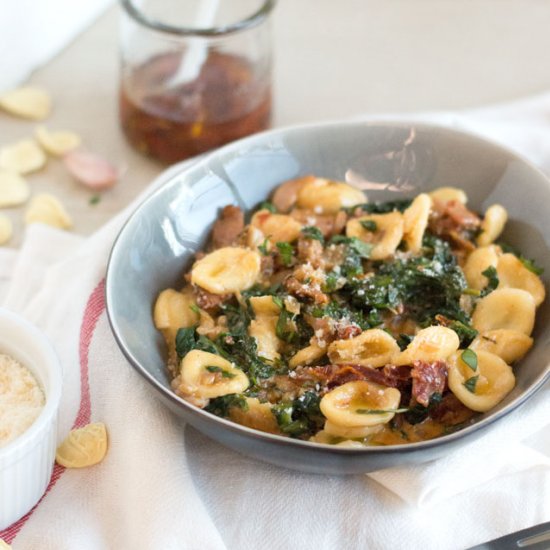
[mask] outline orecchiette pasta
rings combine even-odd
[[[493,243],[501,234],[508,218],[507,211],[500,205],[496,204],[489,207],[481,224],[481,231],[477,238],[477,242],[479,246],[487,246]]]
[[[247,249],[232,247],[224,247],[209,254],[194,264],[191,273],[191,282],[214,294],[224,294],[242,291],[252,286],[258,277],[260,271],[261,259],[258,253]]]
[[[261,210],[253,216],[251,222],[252,226],[256,227],[267,237],[270,242],[274,244],[278,242],[291,242],[296,240],[299,236],[303,225],[289,215],[274,214],[266,210]]]
[[[154,323],[156,328],[161,331],[167,343],[169,350],[173,348],[177,332],[181,328],[191,327],[199,322],[199,314],[192,308],[196,305],[190,289],[181,292],[171,289],[166,289],[160,293],[155,303],[154,310]]]
[[[499,260],[498,249],[495,245],[488,245],[490,246],[480,247],[472,251],[467,258],[464,267],[464,273],[469,286],[474,289],[480,290],[487,286],[488,281],[487,277],[482,274],[489,267],[496,267]]]
[[[334,213],[344,207],[351,207],[358,204],[366,202],[366,197],[362,191],[343,182],[334,181],[322,178],[314,178],[300,187],[297,194],[297,204],[300,208],[312,210],[317,213]]]
[[[524,266],[524,264],[513,254],[508,253],[503,255],[498,259],[497,270],[499,281],[499,288],[518,288],[526,291],[533,297],[536,306],[540,305],[545,299],[545,289],[543,284],[539,277]]]
[[[500,357],[509,365],[522,358],[529,350],[533,343],[533,339],[529,336],[520,331],[507,329],[495,329],[480,333],[472,342],[469,347],[477,352],[480,350],[492,353]]]
[[[316,343],[314,343],[298,351],[294,356],[290,358],[289,363],[290,368],[294,368],[300,365],[308,365],[313,363],[317,360],[321,358],[325,355],[327,351],[327,345],[321,346]]]
[[[476,353],[478,366],[474,369],[463,360],[460,352],[455,353],[450,361],[450,366],[448,376],[449,387],[456,397],[470,409],[479,412],[485,412],[497,405],[515,386],[515,378],[511,367],[504,362],[500,357],[486,351],[478,350]]]
[[[445,359],[458,349],[460,343],[457,333],[450,329],[442,326],[432,326],[421,330],[415,335],[412,341],[403,352],[393,359],[396,365],[404,365],[411,364],[416,360],[427,362],[431,362]]]
[[[506,329],[515,330],[530,336],[533,329],[535,317],[536,304],[531,294],[521,289],[507,288],[502,288],[494,291],[480,300],[475,309],[472,318],[472,323],[474,328],[481,332],[497,329]]]
[[[364,241],[373,245],[370,256],[373,260],[382,260],[394,254],[403,237],[403,229],[404,225],[402,213],[396,212],[392,212],[387,214],[374,214],[353,219],[349,221],[346,226],[346,234],[350,237],[356,237]]]
[[[440,187],[428,193],[432,200],[436,200],[444,203],[454,201],[459,202],[463,204],[467,204],[467,198],[466,194],[463,190],[453,187]]]
[[[417,196],[409,207],[404,211],[404,239],[409,250],[413,252],[418,252],[422,245],[422,239],[427,226],[432,204],[432,200],[429,195],[424,193]]]
[[[183,359],[181,365],[181,379],[186,388],[196,395],[206,398],[212,398],[244,391],[249,385],[249,380],[245,373],[220,356],[200,350],[192,350]]]
[[[328,348],[328,356],[332,363],[337,364],[347,364],[351,363],[373,367],[380,367],[392,362],[399,353],[399,347],[396,341],[391,335],[384,331],[379,329],[371,329],[363,332],[355,338],[340,340],[331,343]]]
[[[256,398],[246,398],[246,405],[244,408],[234,407],[230,409],[230,419],[242,425],[265,432],[272,433],[280,433],[276,420],[271,411],[271,407],[269,403],[262,403]]]
[[[445,435],[473,422],[476,414],[493,408],[513,389],[515,381],[510,365],[520,360],[532,346],[536,307],[545,299],[545,289],[534,261],[504,251],[512,249],[499,239],[507,218],[506,209],[494,204],[484,215],[470,209],[465,191],[452,187],[441,187],[413,198],[382,203],[369,201],[363,192],[347,184],[311,175],[285,182],[251,214],[251,223],[245,224],[246,214],[234,205],[222,209],[208,246],[185,275],[186,287],[180,292],[169,288],[159,294],[153,310],[155,326],[163,333],[168,345],[168,364],[173,390],[190,404],[252,429],[323,444],[357,447],[412,443]]]
[[[255,339],[257,347],[258,356],[270,360],[274,360],[280,357],[279,350],[281,346],[281,342],[276,335],[276,328],[278,317],[271,315],[260,315],[255,319],[251,319],[248,331],[249,335]]]
[[[338,426],[345,428],[365,428],[387,423],[393,418],[398,407],[401,395],[398,389],[385,387],[364,381],[346,383],[325,394],[320,403],[320,408],[331,427]]]

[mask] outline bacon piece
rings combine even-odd
[[[327,366],[307,367],[300,367],[295,370],[296,378],[302,381],[314,379],[329,389],[339,386],[351,381],[364,380],[372,382],[379,385],[391,387],[402,388],[410,384],[410,368],[405,366],[396,366],[392,365],[379,369],[369,367],[360,365],[325,365]]]
[[[447,364],[443,361],[437,361],[430,363],[418,360],[413,362],[413,366],[411,372],[412,382],[412,396],[417,402],[426,407],[429,405],[430,398],[434,393],[438,393],[442,394],[446,386],[448,369]]]
[[[336,338],[341,340],[342,339],[349,339],[357,336],[362,333],[362,329],[359,326],[352,323],[348,323],[336,322]]]
[[[197,286],[194,286],[193,289],[196,301],[199,308],[209,311],[218,309],[220,305],[230,299],[232,296],[231,294],[227,294],[221,295],[213,294]]]
[[[212,232],[212,238],[213,248],[216,249],[231,245],[237,238],[244,228],[244,214],[240,208],[232,205],[227,205],[222,209],[220,218],[215,223]]]

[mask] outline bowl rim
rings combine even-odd
[[[333,120],[291,125],[263,131],[230,143],[195,159],[188,159],[169,167],[153,180],[152,187],[159,185],[136,206],[122,225],[113,243],[108,260],[105,279],[105,301],[108,320],[116,342],[131,366],[151,384],[153,388],[173,406],[185,409],[190,415],[201,417],[207,422],[218,423],[237,434],[250,436],[268,443],[321,451],[337,455],[383,455],[395,452],[416,453],[436,447],[447,446],[486,428],[522,405],[550,380],[550,360],[531,386],[501,409],[476,422],[454,432],[424,441],[383,446],[347,447],[296,439],[253,429],[212,414],[187,402],[161,383],[136,359],[119,334],[111,306],[113,290],[110,283],[120,244],[128,227],[144,208],[172,186],[181,185],[189,174],[207,167],[212,158],[230,153],[253,144],[291,132],[316,129],[379,126],[401,128],[413,126],[424,131],[438,131],[472,140],[493,148],[508,156],[512,160],[519,161],[544,180],[550,192],[550,177],[528,159],[510,148],[472,131],[452,128],[447,125],[419,120],[413,116],[400,118],[373,115],[365,118],[349,120]]]
[[[22,433],[4,446],[0,448],[0,467],[5,465],[1,462],[6,460],[12,455],[29,452],[42,431],[48,428],[50,420],[57,412],[61,401],[63,377],[62,367],[56,352],[50,341],[42,331],[22,316],[4,307],[0,307],[0,317],[8,321],[19,331],[26,334],[37,343],[48,375],[49,392],[45,390],[40,380],[38,381],[45,398],[45,403],[40,413],[30,426]],[[26,365],[22,365],[30,370],[36,380],[36,374]]]

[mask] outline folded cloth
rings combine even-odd
[[[42,328],[54,343],[65,368],[63,397],[60,415],[60,436],[90,421],[105,421],[111,442],[108,455],[100,465],[84,470],[67,470],[57,467],[46,495],[30,514],[0,534],[1,538],[14,543],[14,549],[141,549],[294,548],[445,549],[464,548],[550,519],[550,450],[546,446],[550,433],[550,384],[546,384],[529,402],[494,426],[485,437],[429,464],[383,470],[364,476],[341,477],[300,474],[259,462],[226,449],[176,420],[153,396],[146,384],[128,365],[113,339],[104,311],[103,280],[109,251],[116,235],[135,203],[87,240],[41,226],[31,226],[20,253],[3,258],[12,265],[1,269],[0,280],[5,306],[18,311]],[[477,132],[510,145],[550,172],[550,94],[512,105],[465,113],[426,114],[415,118]],[[164,183],[179,166],[162,175],[146,193]]]
[[[33,70],[45,63],[59,52],[103,12],[113,0],[80,0],[76,2],[69,0],[19,0],[15,2],[3,2],[0,23],[0,57],[2,61],[2,71],[0,71],[0,92],[12,88],[27,78]]]

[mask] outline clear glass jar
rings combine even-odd
[[[120,123],[129,142],[139,151],[166,163],[176,162],[269,127],[271,120],[271,78],[272,58],[270,18],[276,0],[122,0],[121,46]]]

